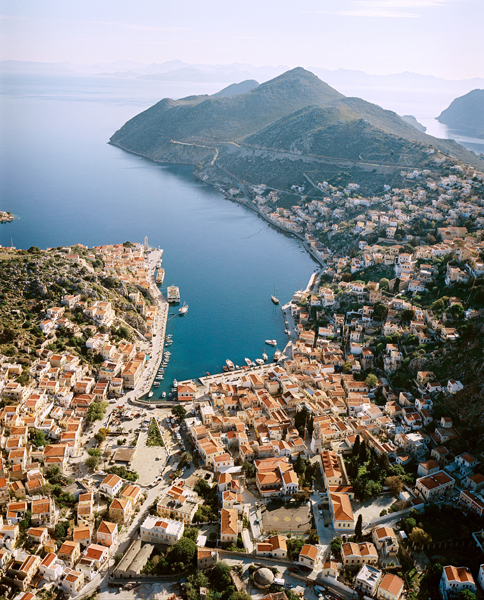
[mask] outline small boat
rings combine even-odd
[[[206,375],[208,376],[211,374],[208,372],[206,372]]]
[[[153,391],[150,391],[148,394],[148,398],[151,398],[153,395]]]
[[[280,360],[278,359],[282,356],[282,352],[280,350],[276,350],[276,352],[274,354],[274,359],[275,361]]]
[[[227,359],[226,360],[226,364],[229,369],[230,370],[234,370],[234,364],[231,360]]]
[[[249,358],[245,358],[244,360],[247,365],[250,366],[251,366],[252,362]]]
[[[185,301],[183,305],[179,310],[179,315],[182,316],[188,311],[189,307]]]
[[[235,365],[235,369],[238,370],[240,369],[239,365]]]
[[[162,397],[165,398],[166,396],[166,392],[165,391],[162,393]]]
[[[273,295],[271,295],[271,299],[273,303],[277,305],[278,303],[279,305],[279,300]]]
[[[224,365],[223,367],[223,371],[226,372],[230,371],[229,370],[229,369],[228,367]]]
[[[157,383],[154,383],[154,387],[156,388],[160,387],[161,384],[159,382],[155,382]]]
[[[264,352],[262,356],[265,362],[266,361],[268,360],[268,355],[265,353]]]
[[[255,361],[258,365],[262,365],[264,364],[264,360],[260,358],[256,358]]]
[[[177,388],[178,387],[178,383],[176,379],[174,379],[173,384],[174,388]]]
[[[265,340],[265,343],[272,346],[276,346],[277,342],[276,340]]]

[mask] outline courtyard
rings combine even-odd
[[[311,528],[311,517],[309,505],[305,502],[301,503],[289,502],[285,505],[281,502],[273,501],[267,504],[266,509],[263,513],[262,522],[264,532],[276,531],[281,532],[297,532],[301,533]]]

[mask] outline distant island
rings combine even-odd
[[[7,211],[0,211],[0,223],[4,223],[13,221],[14,220],[14,216],[11,212]]]
[[[178,100],[164,99],[130,120],[110,138],[110,144],[158,162],[192,164],[202,179],[213,184],[230,179],[251,184],[264,183],[279,189],[286,189],[298,181],[352,181],[368,193],[380,191],[384,185],[401,185],[401,170],[431,168],[439,152],[484,170],[484,159],[465,149],[454,141],[434,138],[417,129],[395,113],[358,98],[348,98],[303,68],[295,68],[246,92],[228,96],[192,96]]]
[[[455,99],[437,118],[438,121],[452,128],[456,128],[466,130],[470,135],[480,138],[484,138],[484,89],[475,89],[467,94]]]

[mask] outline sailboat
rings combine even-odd
[[[183,305],[179,310],[179,316],[183,316],[188,311],[189,307],[187,303],[185,301]]]
[[[274,304],[279,304],[279,299],[275,296],[276,292],[277,291],[275,285],[274,288],[274,295],[271,295],[271,299]]]

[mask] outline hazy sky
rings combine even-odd
[[[225,64],[235,62],[262,65],[281,65],[310,67],[359,69],[368,73],[383,74],[410,71],[454,79],[484,76],[484,0],[157,0],[0,0],[0,59],[85,63],[130,60],[148,63],[179,59],[191,63]]]

